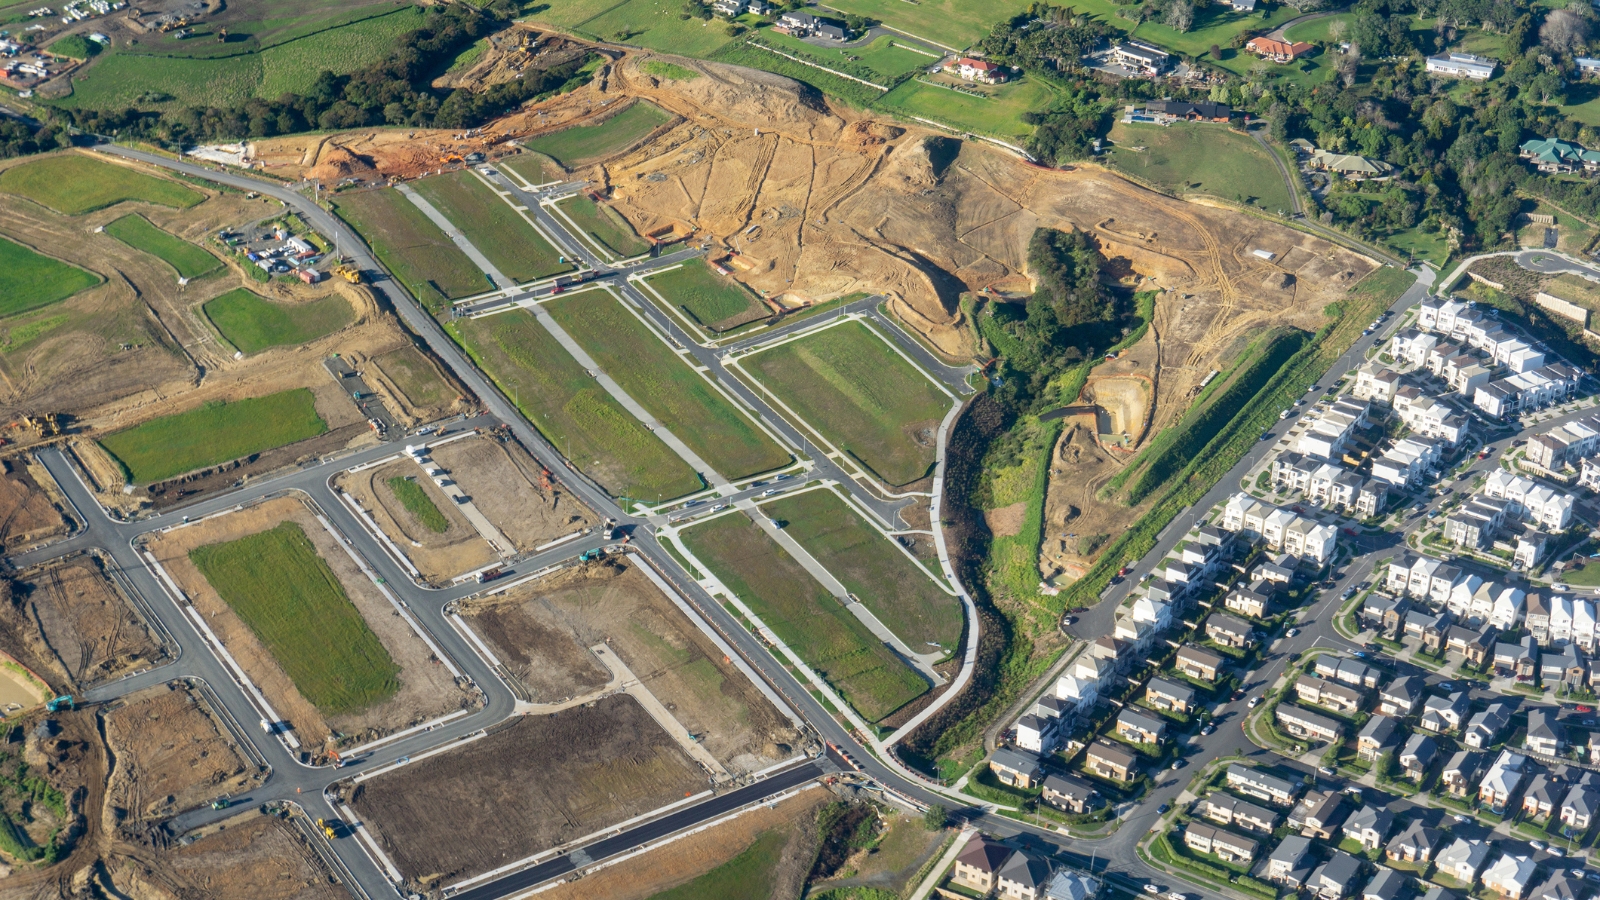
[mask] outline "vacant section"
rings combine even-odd
[[[676,801],[708,788],[706,777],[630,696],[616,695],[554,715],[525,717],[482,739],[374,777],[356,787],[349,802],[411,884],[422,886],[457,881],[498,867]]]
[[[42,467],[23,458],[0,460],[0,549],[15,551],[37,545],[67,532],[67,523],[55,501],[54,485]]]
[[[561,255],[507,202],[482,182],[472,170],[463,170],[414,182],[413,187],[460,230],[491,264],[516,282],[524,282],[572,270],[574,265],[561,261]]]
[[[1170,127],[1131,123],[1116,123],[1110,133],[1113,149],[1102,158],[1111,166],[1161,188],[1179,193],[1202,193],[1271,210],[1288,210],[1292,205],[1283,179],[1261,176],[1274,171],[1276,164],[1270,152],[1249,137],[1221,127],[1181,123]]]
[[[243,287],[221,295],[205,303],[202,310],[222,336],[239,351],[250,354],[272,347],[306,343],[331,333],[350,323],[354,318],[354,310],[348,300],[336,293],[314,300],[288,303],[265,299]]]
[[[755,426],[752,420],[716,389],[609,292],[590,291],[546,304],[548,312],[626,392],[721,475],[733,479],[780,467],[791,461],[788,454]]]
[[[788,722],[679,608],[629,558],[615,558],[568,569],[500,594],[463,604],[462,612],[498,658],[527,689],[535,703],[555,703],[599,689],[611,679],[608,671],[587,648],[606,643],[647,689],[670,710],[677,721],[735,775],[759,770],[789,755],[796,735]]]
[[[13,315],[57,303],[99,283],[99,277],[85,270],[43,255],[25,246],[0,237],[0,317]],[[19,343],[13,333],[11,341]]]
[[[65,215],[80,215],[126,201],[140,201],[181,209],[192,207],[205,199],[204,195],[181,184],[141,172],[125,166],[104,162],[77,154],[64,154],[35,160],[11,167],[0,173],[0,191],[21,196]]]
[[[438,582],[489,565],[497,558],[493,550],[461,512],[411,459],[402,459],[384,465],[353,472],[340,473],[336,481],[337,487],[349,493],[417,568],[425,581]],[[417,507],[438,516],[443,528],[431,527],[405,502],[408,494]]]
[[[447,380],[434,362],[413,346],[405,346],[372,358],[369,365],[395,390],[420,421],[428,421],[442,414],[462,396],[459,390]]]
[[[24,663],[34,660],[45,667],[35,672],[77,692],[162,662],[166,654],[132,604],[96,556],[79,555],[20,572],[15,606],[2,613],[30,648]]]
[[[445,469],[478,508],[520,552],[527,552],[599,522],[597,516],[564,488],[515,440],[502,433],[452,441],[433,447],[433,460]]]
[[[626,148],[669,120],[672,116],[648,101],[639,101],[598,124],[577,126],[521,142],[526,149],[549,156],[570,169],[579,164],[611,155]]]
[[[163,260],[174,269],[180,279],[189,280],[216,270],[222,266],[222,262],[205,249],[160,229],[139,214],[130,214],[105,225],[105,232],[120,241]]]
[[[951,400],[918,368],[889,346],[874,330],[861,322],[847,322],[751,355],[741,364],[800,418],[891,486],[906,485],[929,475],[935,461],[938,424],[950,408]]]
[[[148,547],[244,671],[315,758],[335,733],[343,745],[363,742],[470,705],[472,700],[368,575],[363,573],[342,543],[302,502],[285,496],[163,533],[151,540]]]
[[[771,539],[743,515],[728,514],[680,533],[686,548],[752,610],[773,633],[825,679],[869,722],[877,722],[927,691],[929,685],[892,652]]]
[[[113,765],[107,790],[107,804],[136,822],[170,816],[251,787],[260,780],[260,773],[244,759],[200,695],[186,687],[162,685],[129,697],[103,715],[105,735]]]
[[[478,319],[460,319],[450,325],[474,360],[518,406],[524,416],[571,462],[612,494],[648,500],[669,499],[697,491],[704,486],[694,471],[607,393],[527,311],[518,310]]]
[[[683,265],[649,277],[645,280],[673,305],[685,311],[698,323],[712,332],[722,332],[771,315],[769,308],[733,278],[716,274],[704,260],[691,260]]]
[[[763,512],[784,523],[785,531],[826,568],[885,625],[917,653],[930,652],[935,646],[952,653],[959,644],[963,625],[960,601],[937,584],[887,537],[864,521],[857,511],[830,489],[813,490],[762,505]]]
[[[428,308],[437,311],[443,309],[450,301],[486,291],[492,287],[485,274],[419,209],[407,197],[392,188],[340,194],[334,206],[337,213],[360,234],[380,261],[415,296]]]
[[[186,845],[175,844],[155,855],[154,872],[148,858],[115,862],[109,868],[109,877],[123,896],[138,897],[248,897],[254,900],[349,900],[350,891],[336,882],[294,824],[252,810],[194,833],[198,839]]]
[[[614,255],[625,258],[642,254],[650,249],[651,244],[639,236],[625,219],[608,205],[599,204],[580,192],[555,204],[586,234]]]
[[[190,411],[156,419],[102,438],[98,443],[120,463],[131,483],[148,483],[303,440],[324,433],[328,426],[316,411],[311,389],[297,388],[266,396],[232,401],[212,401]]]

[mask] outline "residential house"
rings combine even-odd
[[[1527,596],[1525,620],[1530,634],[1541,647],[1550,642],[1550,626],[1551,606],[1548,596],[1542,593],[1534,593]]]
[[[1006,67],[989,61],[963,57],[945,66],[944,70],[965,80],[989,84],[1001,84],[1009,79],[1009,72]]]
[[[1280,63],[1289,63],[1315,49],[1313,45],[1305,42],[1290,42],[1263,36],[1250,39],[1246,44],[1245,49],[1261,58]]]
[[[1526,816],[1546,819],[1558,813],[1563,794],[1561,783],[1548,773],[1540,772],[1533,776],[1523,797],[1521,808]]]
[[[1284,806],[1291,805],[1302,789],[1304,784],[1291,781],[1252,767],[1235,763],[1229,765],[1226,775],[1226,783],[1230,789]]]
[[[1306,883],[1305,887],[1322,900],[1340,900],[1355,894],[1359,885],[1362,868],[1361,861],[1343,851],[1335,851],[1328,861],[1316,869]]]
[[[1376,688],[1380,679],[1380,671],[1358,660],[1322,654],[1318,656],[1314,663],[1314,671],[1318,676],[1361,688]]]
[[[1593,822],[1597,809],[1600,809],[1600,792],[1588,784],[1576,784],[1571,787],[1562,802],[1560,810],[1560,822],[1576,832],[1586,832]]]
[[[1389,841],[1385,849],[1386,856],[1391,860],[1415,863],[1426,863],[1443,847],[1444,832],[1439,829],[1429,826],[1420,820],[1415,820],[1397,835]]]
[[[1228,862],[1238,864],[1247,864],[1256,856],[1259,844],[1254,840],[1237,835],[1220,828],[1191,821],[1185,826],[1184,841],[1185,845],[1198,852],[1213,855]]]
[[[1461,653],[1468,664],[1475,666],[1483,666],[1488,658],[1494,643],[1494,633],[1492,628],[1480,630],[1460,625],[1452,625],[1445,632],[1445,646],[1447,651]]]
[[[1342,732],[1342,725],[1335,720],[1286,703],[1280,703],[1276,709],[1276,719],[1280,726],[1290,734],[1304,739],[1328,742],[1336,741]]]
[[[1148,101],[1145,105],[1146,113],[1160,117],[1193,121],[1226,123],[1231,117],[1231,108],[1225,104],[1201,101],[1195,102],[1172,100]]]
[[[1086,770],[1102,777],[1117,781],[1130,781],[1139,776],[1138,754],[1103,739],[1097,739],[1089,747],[1086,753]]]
[[[1197,692],[1190,686],[1155,676],[1146,684],[1145,701],[1154,708],[1174,711],[1187,714],[1195,708]]]
[[[1479,874],[1487,863],[1491,845],[1485,841],[1458,838],[1438,854],[1435,861],[1437,871],[1468,885],[1476,883]]]
[[[1436,733],[1456,733],[1464,726],[1464,719],[1469,709],[1469,698],[1465,691],[1458,691],[1446,697],[1428,696],[1424,702],[1420,724],[1422,729]]]
[[[1380,691],[1378,713],[1387,716],[1408,717],[1413,714],[1424,693],[1425,686],[1421,679],[1413,676],[1403,676],[1396,679]]]
[[[1384,161],[1353,154],[1345,154],[1327,151],[1319,148],[1313,153],[1308,165],[1312,168],[1331,172],[1352,180],[1362,180],[1388,177],[1393,171],[1393,167]]]
[[[1147,77],[1157,75],[1166,68],[1170,60],[1170,54],[1155,46],[1134,40],[1126,40],[1112,47],[1110,59],[1113,63]]]
[[[1028,713],[1019,718],[1015,726],[1016,742],[1019,748],[1037,754],[1053,752],[1058,743],[1059,729],[1059,718],[1044,718]]]
[[[1360,843],[1365,850],[1371,851],[1379,849],[1387,839],[1394,823],[1394,814],[1387,809],[1376,805],[1362,807],[1348,818],[1343,827],[1343,835]]]
[[[1176,658],[1175,667],[1187,677],[1208,682],[1215,682],[1224,660],[1220,655],[1204,649],[1187,644],[1179,648]]]
[[[1361,900],[1400,900],[1411,877],[1391,868],[1378,866],[1377,874],[1373,877],[1361,894]]]
[[[1591,765],[1600,765],[1600,732],[1591,732],[1588,736],[1587,744],[1588,758]]]
[[[1275,593],[1270,585],[1264,581],[1255,581],[1247,587],[1237,587],[1228,593],[1224,600],[1224,607],[1240,614],[1256,618],[1264,618],[1269,614],[1272,607]]]
[[[1484,870],[1481,879],[1483,887],[1496,893],[1506,900],[1520,900],[1527,891],[1538,866],[1529,858],[1508,853]]]
[[[1401,751],[1397,760],[1407,778],[1420,784],[1437,754],[1437,746],[1431,737],[1423,734],[1413,734]]]
[[[1081,814],[1091,811],[1098,803],[1100,794],[1089,782],[1071,775],[1051,773],[1043,779],[1041,798],[1052,806],[1069,812]]]
[[[957,856],[952,870],[952,880],[958,885],[985,894],[996,888],[996,877],[1000,869],[1012,854],[1012,850],[976,832]]]
[[[1493,76],[1498,66],[1496,60],[1467,53],[1452,52],[1450,53],[1426,58],[1425,68],[1428,73],[1454,77],[1462,77],[1474,80],[1486,80]]]
[[[1565,729],[1557,720],[1557,710],[1546,707],[1535,707],[1528,711],[1528,726],[1524,746],[1529,752],[1549,757],[1559,756],[1566,745]]]
[[[1363,625],[1387,635],[1393,635],[1409,608],[1410,600],[1403,597],[1394,597],[1374,591],[1367,596],[1360,611],[1361,620]]]
[[[1224,793],[1216,792],[1197,802],[1195,809],[1197,814],[1223,825],[1231,825],[1242,830],[1270,835],[1278,825],[1279,813]]]
[[[1357,690],[1310,675],[1303,675],[1295,682],[1295,688],[1298,699],[1302,702],[1323,706],[1341,712],[1352,713],[1360,710],[1365,697]]]
[[[1527,757],[1503,749],[1480,782],[1478,793],[1479,801],[1497,815],[1502,815],[1521,785]]]
[[[1006,900],[1041,900],[1052,873],[1050,863],[1026,851],[1018,850],[1009,857],[999,870],[996,877],[997,896]]]
[[[1099,892],[1101,885],[1098,880],[1087,875],[1066,870],[1056,872],[1044,895],[1047,900],[1092,900]]]
[[[1131,742],[1155,745],[1161,744],[1166,735],[1166,722],[1157,716],[1148,715],[1133,708],[1126,708],[1120,712],[1116,720],[1115,731],[1118,736]]]
[[[1229,615],[1214,613],[1206,619],[1205,632],[1208,638],[1219,645],[1236,648],[1243,648],[1252,641],[1252,626],[1248,623]]]
[[[1043,775],[1037,756],[1000,747],[994,751],[989,760],[989,768],[1002,783],[1024,789],[1032,789]]]
[[[1265,875],[1267,880],[1295,889],[1304,886],[1311,875],[1312,845],[1310,839],[1293,834],[1282,841],[1269,857]]]
[[[1392,748],[1397,741],[1399,720],[1393,716],[1377,715],[1370,718],[1357,737],[1357,758],[1370,764],[1375,763],[1384,752]]]
[[[1473,396],[1473,404],[1488,415],[1499,417],[1515,416],[1523,411],[1541,409],[1572,399],[1582,377],[1580,372],[1567,365],[1558,363],[1496,380],[1477,388]]]
[[[1532,889],[1529,893],[1530,900],[1579,900],[1590,893],[1584,886],[1580,875],[1574,877],[1563,871],[1554,871],[1543,883]]]
[[[1539,172],[1550,174],[1563,174],[1574,173],[1593,174],[1600,171],[1600,152],[1587,150],[1578,144],[1556,138],[1541,138],[1527,140],[1519,148],[1519,157],[1534,164]]]
[[[1452,796],[1459,798],[1469,797],[1476,793],[1478,777],[1483,768],[1483,754],[1474,751],[1462,750],[1453,754],[1443,767],[1441,774],[1440,785]]]
[[[1288,817],[1289,826],[1300,829],[1303,835],[1324,840],[1332,840],[1343,824],[1348,814],[1345,808],[1343,793],[1338,791],[1315,791],[1306,793]]]
[[[1509,723],[1510,717],[1510,709],[1505,703],[1496,702],[1472,716],[1461,737],[1462,741],[1466,746],[1480,750],[1489,748],[1498,740],[1499,736]]]

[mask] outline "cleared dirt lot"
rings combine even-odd
[[[494,561],[498,556],[444,492],[438,488],[415,461],[408,458],[361,471],[340,473],[335,482],[336,486],[350,494],[406,555],[428,581],[447,581],[454,576],[480,568]],[[392,477],[412,480],[432,502],[449,525],[443,533],[428,527],[403,505],[389,481]]]
[[[66,533],[68,526],[57,505],[55,486],[45,471],[30,459],[8,459],[0,462],[0,549],[15,552],[45,543]]]
[[[289,723],[307,749],[316,754],[335,730],[356,741],[373,738],[463,707],[472,699],[456,684],[445,666],[434,661],[428,648],[355,565],[343,548],[298,499],[279,498],[161,535],[148,546],[276,710]],[[299,524],[319,554],[336,575],[348,596],[399,668],[400,690],[391,699],[354,713],[325,718],[298,690],[263,645],[199,572],[187,555],[195,547],[231,541],[272,528],[285,520]]]
[[[678,800],[709,787],[705,775],[629,696],[613,696],[554,715],[526,717],[487,737],[372,778],[353,788],[351,804],[408,880],[422,886],[453,882],[500,866]]]
[[[552,540],[596,524],[599,520],[589,509],[552,481],[549,489],[544,487],[543,469],[516,440],[485,435],[447,443],[434,449],[432,455],[471,498],[474,505],[512,541],[518,551],[529,551]]]
[[[259,783],[261,774],[246,762],[199,695],[188,688],[160,686],[133,696],[103,715],[104,731],[113,764],[107,792],[106,814],[108,831],[119,821],[133,823],[172,815],[201,805],[223,795],[236,794]]]
[[[603,687],[610,679],[607,671],[587,648],[605,641],[649,691],[668,707],[674,718],[734,774],[755,771],[786,757],[796,736],[789,723],[687,617],[631,561],[615,558],[560,572],[503,594],[462,605],[462,612],[495,653],[528,688],[535,702],[553,703]]]
[[[97,556],[82,554],[20,572],[11,604],[0,604],[0,625],[9,635],[7,650],[19,649],[19,660],[56,686],[76,692],[165,660],[167,655],[122,590],[109,578]]]
[[[113,856],[107,860],[106,875],[97,878],[100,885],[141,900],[206,900],[237,897],[255,900],[348,900],[349,891],[331,880],[327,870],[292,824],[251,811],[206,831],[194,842],[162,851]]]

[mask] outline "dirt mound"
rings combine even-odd
[[[335,145],[328,148],[320,154],[316,162],[306,173],[309,177],[328,182],[336,181],[353,176],[369,176],[375,173],[376,167],[372,157],[359,155],[344,147]]]

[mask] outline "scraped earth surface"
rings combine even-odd
[[[409,457],[380,466],[339,474],[334,485],[349,494],[429,582],[447,582],[451,577],[486,566],[499,557],[444,492],[433,483],[423,468]],[[448,524],[444,532],[436,532],[403,506],[390,482],[394,477],[413,481],[433,503]]]
[[[102,717],[113,764],[107,796],[108,830],[119,820],[129,826],[195,808],[225,795],[235,795],[261,782],[262,772],[247,763],[217,722],[209,706],[191,689],[178,686],[160,686],[124,699]]]
[[[0,610],[5,629],[14,633],[23,649],[19,659],[56,687],[75,692],[163,662],[167,655],[131,602],[94,555],[80,554],[20,572],[12,603]]]
[[[0,548],[8,552],[16,552],[34,547],[66,534],[68,526],[57,505],[55,487],[47,472],[29,457],[0,460]]]
[[[515,439],[486,435],[442,444],[432,451],[433,460],[443,466],[480,511],[512,542],[518,552],[528,552],[548,542],[595,525],[600,519],[560,485],[554,474],[548,473]]]

